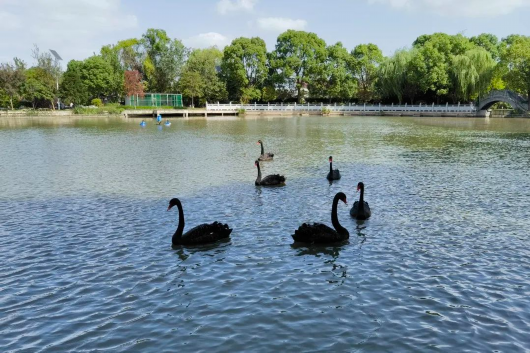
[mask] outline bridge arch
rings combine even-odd
[[[510,104],[514,109],[518,109],[526,112],[529,111],[529,106],[527,101],[523,97],[512,91],[508,90],[493,90],[485,97],[480,100],[477,107],[479,111],[488,109],[496,103],[500,102],[504,102]]]

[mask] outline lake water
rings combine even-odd
[[[33,118],[0,120],[0,352],[238,352],[337,351],[360,352],[529,352],[530,344],[530,120],[355,117],[270,118],[174,119],[171,127],[158,127],[150,120],[144,129],[133,119],[65,119]],[[339,205],[339,221],[351,232],[349,242],[340,246],[294,246],[291,235],[303,221],[330,223],[331,200],[339,190],[346,193],[351,208],[359,181],[365,182],[365,197],[372,209],[372,218],[363,223],[350,219],[348,206]],[[230,241],[202,247],[172,248],[170,239],[177,226],[177,211],[165,212],[171,197],[182,199],[187,227],[216,220],[228,223],[234,230]],[[259,154],[258,138],[264,141],[266,150],[276,154],[274,161],[262,163],[263,174],[282,173],[288,178],[284,188],[255,188],[256,169],[253,162]],[[343,179],[330,185],[326,179],[330,154]]]

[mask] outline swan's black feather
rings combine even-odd
[[[330,180],[337,180],[341,179],[341,175],[339,170],[337,169],[334,170],[329,172],[327,176],[327,179]]]
[[[190,245],[212,243],[222,239],[229,238],[232,231],[227,224],[223,224],[218,222],[216,222],[209,224],[202,224],[195,227],[189,230],[183,234],[181,239],[175,244]]]
[[[359,220],[364,220],[368,219],[371,215],[371,211],[369,205],[366,201],[363,201],[363,206],[361,209],[359,201],[355,201],[350,211],[350,215],[354,218],[358,219]]]
[[[309,224],[304,223],[298,228],[292,236],[295,242],[314,243],[332,243],[344,241],[349,238],[349,233],[346,231],[339,233],[335,230],[326,225],[321,223],[317,223]]]
[[[274,155],[273,153],[267,153],[260,155],[258,159],[260,161],[269,161],[273,159]]]
[[[274,175],[269,175],[263,178],[259,183],[259,185],[266,186],[270,186],[281,185],[285,183],[286,179],[285,177],[281,175],[276,174]]]

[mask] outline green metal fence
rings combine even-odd
[[[150,93],[146,93],[143,97],[137,96],[131,96],[126,98],[126,105],[131,106],[147,106],[158,107],[162,106],[183,107],[182,98],[182,94],[172,94]]]

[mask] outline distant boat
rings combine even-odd
[[[164,125],[168,127],[171,126],[171,122],[168,120],[167,119]]]
[[[145,127],[146,126],[146,122],[144,121],[143,120],[140,124],[141,127]]]

